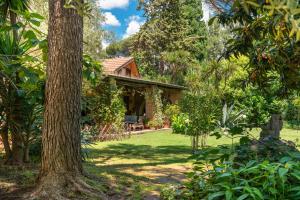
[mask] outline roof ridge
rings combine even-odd
[[[134,58],[130,56],[131,57],[119,57],[104,59],[102,62],[102,64],[104,68],[104,72],[112,73],[113,72],[133,61],[134,61]]]

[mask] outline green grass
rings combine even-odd
[[[192,164],[191,151],[191,147],[190,137],[172,134],[170,131],[158,131],[134,136],[130,137],[132,138],[119,141],[115,141],[98,143],[88,150],[90,151],[88,161],[85,166],[85,169],[89,172],[98,176],[110,183],[116,192],[117,190],[116,199],[117,199],[125,195],[127,199],[143,199],[147,196],[157,196],[161,185],[165,183],[175,183],[184,179],[184,172],[186,172],[190,169]]]
[[[103,142],[99,142],[89,148],[88,158],[84,165],[84,169],[92,175],[92,179],[85,179],[88,183],[108,193],[111,200],[118,199],[155,199],[159,198],[159,191],[165,185],[179,182],[185,180],[185,174],[191,170],[193,161],[191,154],[191,138],[188,136],[173,134],[169,131],[157,131],[140,135],[135,135],[130,138],[119,141]],[[5,173],[6,169],[0,170],[0,190],[6,191],[13,191],[12,188],[20,185],[29,186],[33,184],[38,168],[30,168],[22,172],[9,170],[12,174]],[[300,136],[300,131],[288,129],[284,129],[281,133],[283,139],[290,140],[296,142]],[[214,147],[218,145],[231,144],[232,141],[228,138],[222,138],[218,140],[213,137],[209,137],[207,143],[208,146]],[[259,134],[259,129],[250,132],[257,137]]]
[[[133,136],[129,139],[118,141],[103,142],[95,144],[90,150],[88,162],[85,165],[85,169],[89,172],[98,176],[110,183],[116,192],[116,199],[126,196],[126,199],[142,199],[146,196],[157,196],[160,189],[164,184],[175,183],[184,180],[184,173],[190,170],[194,161],[191,155],[191,138],[188,136],[173,134],[169,131],[159,131]],[[285,128],[282,132],[282,138],[296,142],[300,136],[299,131]],[[231,139],[227,138],[216,139],[213,137],[209,137],[206,144],[213,147],[218,145],[231,144]],[[251,131],[253,136],[258,137],[259,133],[259,128]],[[234,142],[238,142],[237,138]]]

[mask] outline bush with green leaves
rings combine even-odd
[[[168,121],[169,119],[172,124],[173,118],[177,117],[180,114],[181,110],[180,112],[180,107],[176,104],[170,104],[166,105],[166,106],[164,110],[164,114],[166,118],[167,116]]]
[[[223,116],[218,128],[212,135],[217,136],[217,139],[225,136],[233,139],[238,137],[241,141],[236,145],[232,139],[232,145],[223,145],[213,148],[205,148],[197,152],[195,165],[193,172],[188,174],[189,180],[182,185],[168,187],[163,190],[161,194],[162,198],[170,200],[174,199],[187,200],[199,199],[220,200],[239,200],[250,199],[259,200],[268,199],[272,200],[291,199],[300,199],[300,187],[298,186],[300,182],[300,153],[292,142],[276,139],[263,141],[261,140],[252,139],[246,128],[247,126],[247,116],[243,114],[243,110],[237,113],[231,105],[229,108],[225,105],[223,108]]]
[[[180,133],[192,136],[193,141],[192,144],[194,153],[198,148],[199,142],[201,142],[201,147],[206,146],[206,140],[208,135],[215,130],[220,113],[219,106],[219,98],[218,98],[212,94],[201,92],[190,91],[185,93],[180,103],[181,110],[184,110],[184,112],[188,117],[188,123],[182,123],[179,125],[188,125],[184,128],[182,128],[175,131],[176,133]],[[176,128],[177,124],[172,127]],[[180,116],[177,120],[181,120]],[[185,132],[179,132],[180,130]],[[173,124],[177,122],[173,122]]]
[[[95,85],[87,85],[85,88],[85,94],[84,98],[87,116],[90,121],[86,122],[96,126],[97,128],[96,138],[103,140],[111,139],[117,135],[121,136],[124,131],[124,121],[125,113],[126,109],[122,97],[122,90],[116,84],[115,80],[111,79],[106,79]]]
[[[272,162],[266,161],[260,162],[253,160],[250,161],[237,167],[233,162],[226,161],[216,164],[195,166],[197,170],[189,174],[190,180],[184,186],[174,187],[163,190],[162,195],[162,199],[169,200],[175,199],[186,200],[200,199],[217,200],[243,200],[247,199],[260,200],[271,200],[294,199],[300,199],[300,189],[299,185],[300,179],[300,163],[296,158],[300,157],[299,153],[294,155],[283,157],[277,162]]]
[[[300,124],[300,98],[298,97],[293,98],[293,99],[288,101],[286,111],[285,109],[284,116],[284,120],[286,120],[290,128],[298,128],[299,130]]]
[[[148,123],[148,125],[152,128],[159,128],[163,127],[164,121],[163,109],[162,96],[161,97],[162,91],[157,87],[148,88],[150,89],[145,92],[145,97],[147,100],[145,101],[149,101],[153,103],[153,113],[154,113],[153,117]]]
[[[40,15],[29,11],[26,3],[17,6],[9,3],[5,7],[5,2],[2,2],[4,11],[0,16],[0,103],[1,135],[2,139],[5,144],[6,159],[8,164],[15,163],[29,162],[30,146],[33,143],[41,136],[41,129],[44,98],[45,74],[44,69],[46,58],[47,46],[47,42],[42,33],[38,30],[40,25],[44,18]],[[11,17],[10,20],[14,20],[17,22],[8,21],[6,17],[2,15],[4,13],[10,13]],[[12,149],[9,144],[9,138],[11,138]],[[16,6],[16,10],[12,10],[11,6]]]
[[[187,114],[183,113],[180,114],[176,116],[173,116],[172,121],[172,129],[173,133],[182,134],[188,134],[189,126],[189,118]]]

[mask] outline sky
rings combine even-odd
[[[129,36],[138,32],[141,26],[145,23],[145,19],[143,16],[143,12],[136,9],[138,4],[138,0],[98,0],[98,4],[106,20],[102,25],[105,30],[113,31],[118,39],[123,39]],[[204,18],[206,21],[209,17],[209,8],[205,5],[202,6],[204,13]],[[107,41],[103,41],[104,49],[108,45]]]
[[[101,10],[104,15],[106,20],[102,25],[103,26],[105,30],[113,31],[116,35],[117,39],[122,39],[127,37],[139,31],[140,27],[145,21],[144,17],[143,16],[143,12],[136,9],[138,4],[137,0],[98,0],[98,6],[99,4]]]

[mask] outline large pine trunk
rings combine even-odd
[[[46,97],[42,138],[42,143],[43,147],[42,154],[42,160],[37,193],[39,197],[47,199],[60,199],[64,193],[68,195],[68,189],[72,189],[76,190],[79,185],[78,180],[82,172],[82,167],[80,151],[80,105],[81,93],[82,71],[82,56],[83,34],[83,21],[82,16],[78,15],[76,9],[64,8],[65,0],[49,0],[49,15],[48,46],[49,50],[48,55],[47,78],[46,83]]]

